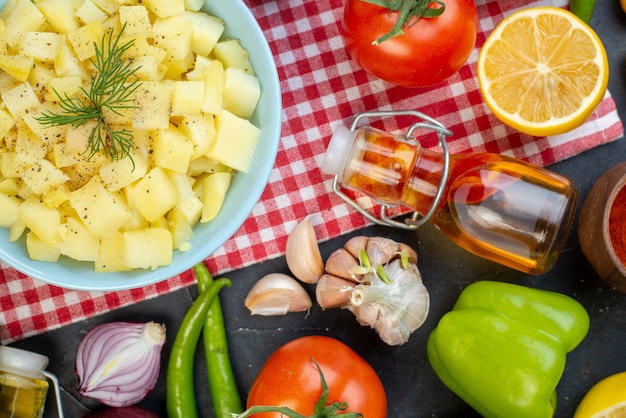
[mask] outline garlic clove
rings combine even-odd
[[[369,238],[366,236],[356,236],[347,241],[344,247],[355,259],[359,260],[361,250],[365,249],[367,245]]]
[[[324,274],[324,265],[317,240],[317,238],[309,215],[299,222],[287,238],[286,251],[286,262],[291,272],[295,277],[303,282],[312,284],[317,282],[320,277]]]
[[[329,274],[324,274],[319,280],[316,286],[316,299],[321,308],[323,309],[349,306],[351,298],[351,296],[356,284],[352,281]]]
[[[327,273],[339,277],[357,282],[359,282],[363,272],[360,271],[360,265],[357,259],[349,252],[344,248],[340,248],[331,253],[327,260],[325,268]]]
[[[273,316],[284,315],[290,312],[298,312],[309,311],[312,305],[311,298],[302,285],[293,278],[285,274],[279,273],[270,273],[259,280],[252,286],[245,299],[244,304],[250,311],[252,315]]]
[[[416,252],[413,248],[408,245],[403,243],[399,243],[399,247],[400,255],[406,255],[408,263],[415,264],[416,266],[418,259],[418,257]],[[404,267],[406,268],[406,264]]]
[[[390,239],[382,237],[372,237],[368,239],[365,249],[371,263],[374,268],[378,266],[387,264],[391,260],[399,253],[399,244],[396,242]]]

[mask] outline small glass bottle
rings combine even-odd
[[[49,358],[43,355],[12,347],[0,346],[0,417],[23,418],[42,418],[49,385],[48,379],[52,379],[54,385],[59,417],[63,418],[58,381],[55,376],[45,370]]]
[[[334,189],[345,200],[346,196],[337,189],[337,185],[370,197],[385,208],[401,205],[411,209],[423,218],[417,221],[415,216],[406,222],[419,225],[429,220],[454,242],[471,253],[529,274],[540,274],[550,269],[557,259],[571,227],[577,196],[577,189],[567,178],[544,169],[507,156],[488,152],[450,155],[445,144],[445,136],[452,134],[438,122],[417,111],[401,112],[381,112],[385,115],[412,115],[427,121],[415,123],[405,135],[395,135],[368,126],[356,127],[359,118],[380,115],[376,112],[359,115],[351,130],[341,126],[336,129],[328,147],[322,169],[327,174],[335,175]],[[423,148],[412,134],[417,127],[437,130],[444,152]]]

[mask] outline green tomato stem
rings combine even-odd
[[[440,0],[361,0],[367,3],[373,4],[387,9],[391,12],[398,12],[398,17],[394,25],[390,31],[375,40],[372,44],[377,45],[391,38],[405,34],[405,28],[410,27],[417,23],[420,18],[434,18],[443,14],[445,10],[445,4]],[[428,7],[432,3],[436,3],[439,7],[434,8]]]

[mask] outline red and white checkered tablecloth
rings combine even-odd
[[[260,201],[238,232],[207,260],[213,274],[219,274],[283,255],[288,232],[307,215],[311,215],[319,238],[325,240],[368,225],[366,220],[333,194],[330,178],[323,175],[319,167],[333,128],[340,123],[349,125],[356,113],[373,110],[417,109],[439,120],[455,133],[450,143],[451,152],[487,151],[511,155],[539,165],[549,165],[623,136],[623,127],[609,93],[586,124],[567,135],[545,138],[533,138],[519,133],[503,125],[488,110],[482,102],[475,75],[478,50],[488,34],[505,15],[516,8],[539,4],[567,6],[568,0],[535,1],[527,0],[477,0],[479,15],[479,33],[476,48],[466,65],[445,84],[426,91],[418,91],[394,86],[367,75],[347,55],[340,32],[343,0],[245,0],[262,28],[275,55],[282,90],[283,110],[282,138],[275,165]],[[89,292],[64,289],[38,282],[0,263],[0,342],[6,343],[82,320],[88,317],[139,301],[165,294],[195,283],[190,271],[160,283],[138,289],[113,292]]]

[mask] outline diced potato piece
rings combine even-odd
[[[174,207],[168,214],[167,218],[169,231],[172,235],[173,245],[174,250],[185,246],[193,236],[194,234],[192,226],[188,221],[182,211]]]
[[[113,0],[92,0],[93,3],[101,10],[106,13],[110,16],[113,16],[118,11],[122,4],[126,4],[130,2],[125,1]]]
[[[240,69],[233,67],[229,67],[224,72],[224,85],[223,100],[222,104],[223,108],[240,117],[248,118],[252,116],[259,100],[261,92],[260,83],[257,77],[246,73]]]
[[[47,243],[53,245],[59,244],[60,238],[58,229],[61,224],[59,212],[56,208],[50,208],[34,196],[23,201],[19,207],[18,211],[20,220],[24,223],[25,227],[31,230],[38,238]]]
[[[65,228],[67,228],[64,238],[60,245],[61,254],[65,255],[73,259],[81,261],[95,261],[98,257],[100,238],[92,233],[77,219],[73,217],[69,217],[66,221]]]
[[[194,64],[192,70],[187,73],[185,78],[190,81],[199,80],[204,80],[204,71],[208,69],[211,64],[214,60],[210,58],[200,55],[196,55]]]
[[[172,236],[168,229],[160,227],[153,227],[140,230],[123,232],[123,240],[121,260],[123,264],[131,268],[148,268],[155,269],[163,265],[167,265],[171,264],[173,253],[173,247]]]
[[[60,112],[61,108],[56,103],[50,102],[44,102],[43,104],[28,112],[23,114],[22,119],[23,121],[30,130],[30,132],[36,136],[48,146],[52,146],[57,143],[62,142],[68,130],[74,129],[72,126],[68,127],[67,125],[55,126],[44,125],[37,119],[43,116],[43,112],[51,111],[54,112]],[[21,133],[24,129],[20,129]]]
[[[7,73],[17,80],[23,82],[27,80],[34,63],[33,57],[29,57],[16,55],[0,54],[0,70],[1,70]]]
[[[162,18],[177,15],[181,13],[185,10],[185,4],[184,0],[144,0],[143,3],[147,8],[150,11],[160,18]]]
[[[68,34],[68,39],[74,50],[79,61],[84,61],[92,58],[95,54],[95,44],[100,45],[104,34],[104,29],[101,22],[91,22]]]
[[[190,11],[186,11],[181,15],[188,20],[192,30],[191,46],[194,53],[204,56],[208,56],[212,51],[219,40],[224,30],[224,25],[222,20],[208,14]]]
[[[53,32],[29,32],[24,34],[19,45],[19,54],[26,57],[31,57],[42,62],[54,62],[59,45],[65,40],[63,36]]]
[[[203,181],[203,195],[202,199],[203,203],[203,208],[200,222],[204,223],[213,220],[219,212],[225,199],[226,193],[229,189],[232,178],[232,174],[229,172],[219,172],[206,177]]]
[[[25,82],[10,90],[1,94],[2,101],[7,109],[15,119],[22,117],[27,111],[31,110],[40,105],[40,101],[29,83]]]
[[[0,54],[6,54],[8,50],[7,37],[7,31],[6,26],[3,20],[0,20]]]
[[[146,269],[150,267],[150,255],[148,249],[148,240],[144,229],[129,231],[123,232],[122,237],[121,255],[120,259],[121,263],[129,268],[139,268]]]
[[[121,6],[119,9],[120,24],[125,25],[124,35],[131,37],[141,37],[150,38],[153,36],[152,31],[152,24],[150,21],[148,11],[144,5],[135,5],[133,6]]]
[[[85,0],[82,4],[76,11],[76,16],[85,24],[96,22],[104,22],[108,16],[93,3],[89,0]]]
[[[29,256],[33,260],[49,262],[57,262],[61,254],[59,247],[46,242],[40,239],[37,235],[30,231],[26,236],[26,245]]]
[[[222,62],[215,59],[211,64],[208,69],[204,70],[204,80],[205,84],[204,101],[202,108],[203,112],[215,115],[219,114],[222,109],[223,103],[224,81],[224,68]]]
[[[247,172],[250,166],[261,132],[259,128],[255,126],[246,119],[240,118],[225,110],[223,110],[216,118],[216,137],[207,155],[211,158],[228,166],[238,171]]]
[[[167,228],[157,227],[144,229],[148,243],[147,251],[150,257],[150,268],[153,270],[161,266],[170,265],[173,257],[173,241],[171,233]]]
[[[19,218],[18,214],[18,210],[21,202],[21,200],[13,196],[10,196],[0,192],[0,227],[8,228],[16,222]]]
[[[182,79],[184,73],[187,73],[192,67],[195,60],[193,52],[189,52],[187,56],[179,59],[174,57],[168,52],[165,58],[162,63],[161,68],[162,77],[171,80],[177,80]]]
[[[62,76],[51,79],[47,84],[45,88],[44,99],[48,101],[58,101],[60,97],[73,97],[81,91],[82,84],[82,80],[80,76],[75,75],[71,76]]]
[[[66,0],[39,0],[35,3],[37,7],[46,18],[47,22],[51,25],[54,30],[62,34],[67,34],[76,30],[79,26],[74,7],[73,7],[71,2]]]
[[[189,21],[181,15],[170,16],[172,17],[157,18],[152,27],[153,35],[153,43],[154,45],[167,51],[170,56],[175,60],[179,60],[188,56],[192,51],[192,41],[193,29]]]
[[[144,55],[139,57],[133,58],[132,64],[131,68],[136,69],[134,74],[134,78],[138,80],[145,81],[149,81],[156,82],[160,81],[159,66],[155,57],[150,55]]]
[[[205,174],[211,174],[217,172],[228,171],[232,171],[232,169],[225,165],[210,158],[205,155],[194,159],[190,162],[188,171],[188,175],[196,177]]]
[[[205,91],[204,81],[175,81],[172,83],[173,87],[172,101],[171,116],[183,116],[197,114],[201,113],[204,100],[204,89]]]
[[[0,139],[4,138],[11,129],[15,125],[15,121],[8,111],[4,109],[0,108]]]
[[[124,54],[124,58],[132,57],[137,58],[145,56],[151,56],[156,60],[157,64],[161,64],[167,55],[167,51],[152,45],[148,43],[147,39],[144,37],[134,37],[134,42]]]
[[[95,127],[97,123],[96,121],[90,121],[82,125],[77,126],[67,130],[66,135],[65,141],[67,146],[68,151],[73,151],[81,153],[85,152],[87,150],[89,141],[89,137],[91,133]]]
[[[18,164],[25,168],[22,173],[22,176],[28,168],[44,158],[47,152],[47,145],[44,143],[28,129],[22,129],[18,131],[18,135],[16,139],[15,147],[14,164]]]
[[[54,208],[58,208],[62,205],[69,200],[70,190],[66,183],[56,186],[52,188],[42,196],[43,202],[49,206]]]
[[[99,247],[98,256],[95,262],[95,272],[113,272],[130,270],[131,269],[122,262],[123,234],[120,232],[116,232],[111,238],[101,238]]]
[[[201,9],[205,2],[205,0],[184,0],[185,8],[186,10],[197,11]]]
[[[43,99],[45,87],[51,80],[57,76],[54,70],[54,65],[50,63],[43,63],[36,60],[35,59],[33,67],[30,72],[27,80],[31,85],[36,95],[41,99]]]
[[[142,129],[167,129],[169,125],[169,112],[171,107],[172,93],[172,87],[166,84],[154,82],[142,82],[135,94],[137,108],[133,117],[133,128]]]
[[[6,178],[1,181],[0,182],[0,193],[11,196],[15,196],[17,193],[19,189],[17,184],[18,180],[14,178]]]
[[[163,216],[176,205],[178,198],[176,189],[163,169],[159,167],[155,167],[138,182],[134,188],[133,196],[135,205],[140,212],[148,221],[152,222]]]
[[[71,193],[70,198],[70,203],[79,216],[82,221],[90,232],[101,237],[110,237],[131,217],[131,213],[122,195],[118,193],[111,192],[105,188],[99,176],[95,175],[85,185]]]
[[[99,170],[99,173],[105,187],[111,191],[117,191],[143,177],[147,171],[148,167],[148,163],[142,156],[133,154],[132,157],[128,157],[118,160],[110,161],[101,166]]]
[[[18,86],[21,82],[13,77],[9,74],[3,71],[0,71],[0,94],[3,94],[8,91]]]
[[[35,194],[42,194],[48,192],[53,187],[64,183],[70,179],[64,172],[59,169],[47,159],[41,159],[33,164],[24,174],[22,177],[25,182]]]
[[[205,114],[200,113],[184,117],[179,125],[180,131],[184,133],[189,138],[193,144],[193,154],[192,158],[197,158],[206,154],[209,150],[215,138],[216,133],[214,121],[214,117],[210,114]]]
[[[17,0],[13,7],[4,21],[6,25],[7,33],[7,44],[13,48],[17,48],[22,38],[26,33],[40,30],[46,21],[45,17],[33,3],[31,0]]]
[[[9,242],[14,242],[20,239],[26,230],[26,227],[24,223],[21,219],[18,219],[9,229],[9,235],[8,233]]]
[[[83,64],[73,52],[70,46],[64,42],[59,46],[55,62],[55,71],[58,76],[78,76],[83,80],[88,80],[87,72]]]
[[[154,139],[153,148],[153,156],[154,162],[157,166],[181,173],[186,173],[189,162],[193,153],[193,145],[186,135],[173,125],[171,125],[166,129],[157,131]]]
[[[225,68],[233,67],[238,68],[249,74],[254,75],[254,73],[249,57],[248,51],[244,49],[238,39],[231,39],[229,40],[221,41],[216,44],[213,51],[217,59],[218,59],[223,63]]]

